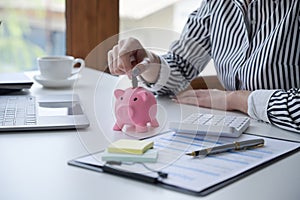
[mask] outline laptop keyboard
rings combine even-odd
[[[0,96],[0,126],[4,126],[25,125],[35,125],[36,123],[36,116],[35,97],[29,96]]]

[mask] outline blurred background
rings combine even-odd
[[[0,72],[12,72],[33,70],[37,69],[36,57],[46,55],[66,55],[66,0],[0,0],[0,18],[1,22],[0,31]],[[199,7],[201,0],[123,0],[119,0],[119,32],[121,33],[133,29],[145,27],[154,27],[168,29],[172,30],[176,32],[181,32],[189,14],[191,12]],[[87,4],[90,1],[86,0]]]

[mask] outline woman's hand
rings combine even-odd
[[[188,90],[178,95],[174,100],[175,101],[179,103],[194,105],[202,107],[217,109],[222,110],[237,110],[247,114],[248,106],[248,98],[251,92],[249,91],[242,90],[236,91],[224,91],[213,89],[201,89],[197,90]]]
[[[138,40],[134,38],[127,38],[129,39],[120,40],[118,44],[113,47],[113,49],[108,52],[108,62],[110,73],[116,75],[120,75],[127,74],[131,79],[131,70],[134,66],[142,61],[147,57],[150,61],[151,67],[143,74],[143,78],[150,83],[155,82],[158,76],[159,71],[160,67],[160,61],[159,57],[155,54],[151,52],[146,50]]]

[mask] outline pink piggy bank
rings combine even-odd
[[[153,127],[158,127],[159,124],[156,118],[157,108],[157,103],[155,98],[153,94],[147,90],[141,87],[135,88],[129,88],[125,90],[118,89],[113,92],[116,98],[115,109],[116,122],[112,130],[121,131],[124,125],[127,125],[135,127],[137,132],[146,132],[148,128],[147,127],[147,122]]]

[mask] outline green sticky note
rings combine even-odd
[[[115,142],[114,142],[108,146],[107,151],[110,153],[115,153],[132,154],[142,154],[148,150],[148,149],[153,148],[153,141],[135,140],[126,139],[122,139]]]
[[[102,154],[102,161],[111,161],[130,162],[156,162],[158,155],[158,151],[155,149],[150,149],[145,152],[145,153],[140,155],[138,154],[132,154],[114,153],[110,153],[106,151]]]

